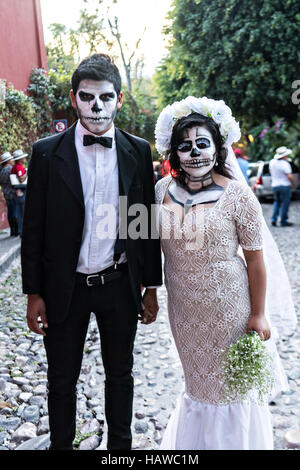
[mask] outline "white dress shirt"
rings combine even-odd
[[[88,274],[96,273],[114,264],[114,247],[117,233],[119,226],[119,185],[117,155],[115,139],[115,131],[114,124],[103,136],[113,138],[112,148],[107,148],[98,143],[87,146],[83,146],[83,136],[86,134],[94,135],[82,126],[79,120],[76,125],[75,134],[75,142],[79,163],[84,198],[85,210],[85,217],[82,242],[77,267],[77,272]],[[124,251],[119,260],[120,263],[126,261],[126,256]]]

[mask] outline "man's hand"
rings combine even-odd
[[[43,328],[47,328],[48,326],[47,322],[45,302],[39,294],[32,294],[28,295],[27,312],[27,322],[29,329],[35,333],[45,336],[46,334],[40,325],[41,322]]]
[[[149,324],[155,321],[156,319],[159,308],[157,300],[157,297],[156,288],[146,288],[146,290],[144,294],[142,299],[142,303],[143,309],[140,317],[142,325],[143,324]]]

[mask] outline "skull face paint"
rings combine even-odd
[[[216,159],[216,148],[211,134],[204,126],[196,126],[189,129],[186,129],[184,133],[182,142],[180,142],[177,148],[177,154],[180,160],[180,166],[190,177],[200,179],[209,173],[214,166]]]
[[[111,126],[116,115],[117,110],[120,107],[117,94],[112,83],[108,81],[98,81],[87,79],[80,81],[80,83],[75,97],[77,113],[82,125],[89,131],[95,134],[100,134],[106,132]]]

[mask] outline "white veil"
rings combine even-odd
[[[292,335],[296,327],[297,319],[292,299],[291,288],[285,267],[277,246],[270,231],[267,226],[266,222],[263,218],[263,252],[266,269],[267,277],[266,302],[265,307],[266,315],[274,328],[275,326],[281,337],[286,337]],[[226,161],[227,166],[234,178],[248,186],[246,181],[240,168],[235,155],[231,146],[227,146],[228,154]]]

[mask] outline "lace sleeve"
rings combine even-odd
[[[235,209],[235,219],[238,238],[240,245],[243,249],[251,251],[260,250],[263,248],[263,216],[260,204],[258,200],[250,188],[239,184],[236,192]]]
[[[171,178],[172,177],[167,176],[157,182],[155,186],[155,203],[159,205],[163,203],[163,201],[169,182],[170,184]]]

